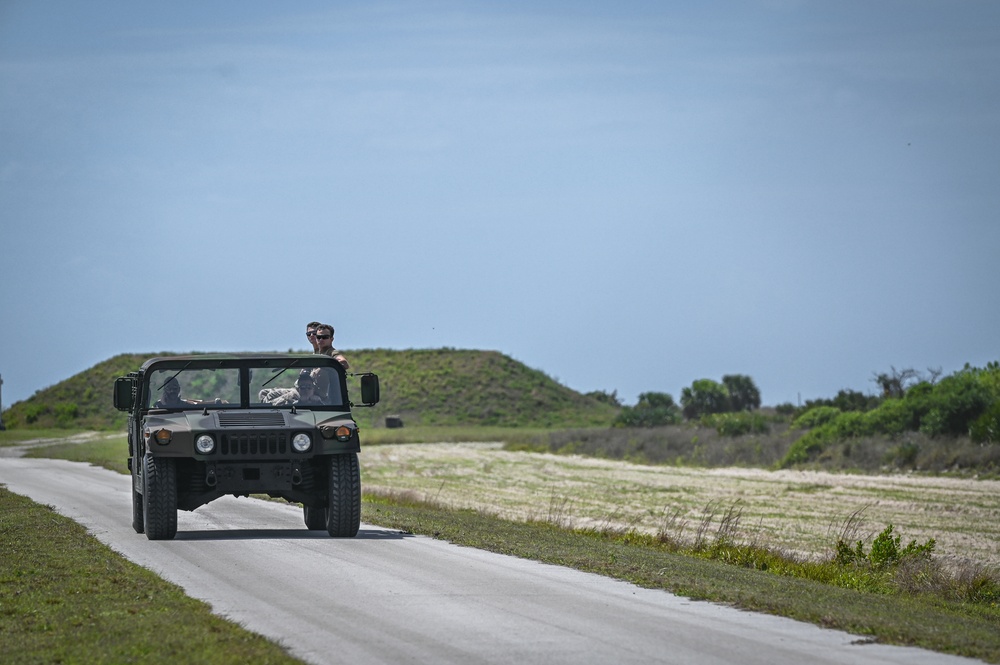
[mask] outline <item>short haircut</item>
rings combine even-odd
[[[319,324],[317,328],[317,334],[322,330],[328,330],[332,338],[334,335],[334,329],[332,325],[326,324]]]
[[[306,328],[315,328],[323,324],[317,321],[312,321],[314,322],[307,323]]]

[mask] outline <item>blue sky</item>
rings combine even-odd
[[[628,404],[644,391],[679,393],[694,380],[738,373],[754,377],[766,405],[832,396],[841,388],[873,392],[873,373],[904,368],[954,370],[999,359],[1000,303],[1000,2],[975,2],[502,2],[45,2],[3,0],[0,7],[0,363],[4,407],[119,353],[304,349],[303,323],[315,319],[333,322],[339,349],[448,347],[499,350],[579,391],[614,390]]]

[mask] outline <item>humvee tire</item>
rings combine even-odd
[[[321,530],[326,529],[326,509],[311,507],[304,504],[303,511],[304,522],[309,530]]]
[[[326,527],[330,537],[353,538],[359,532],[361,509],[361,483],[357,452],[331,455],[329,466],[328,491],[328,507],[326,511]]]
[[[137,492],[135,476],[132,474],[132,526],[136,533],[140,534],[144,533],[144,520],[143,511],[144,511],[142,495]]]
[[[142,495],[144,528],[148,540],[172,540],[177,533],[177,476],[175,462],[173,458],[155,457],[147,454],[144,458],[143,472],[144,476],[144,491]]]

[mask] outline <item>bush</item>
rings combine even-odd
[[[710,379],[700,379],[693,382],[690,387],[686,387],[682,390],[681,401],[684,417],[690,419],[696,419],[708,414],[723,413],[730,410],[730,400],[727,388],[723,385]]]
[[[652,392],[647,392],[639,395],[638,402],[634,407],[624,406],[612,422],[614,427],[656,427],[678,423],[681,419],[680,412],[671,395],[666,393]]]
[[[927,410],[920,420],[919,430],[928,435],[968,435],[971,424],[984,414],[995,401],[988,388],[979,381],[978,370],[966,369],[944,379],[928,394],[919,400],[920,406]]]
[[[708,427],[712,427],[722,436],[734,437],[749,434],[765,434],[769,432],[770,428],[766,418],[759,413],[739,412],[737,413],[728,413],[705,416],[701,419],[701,424]]]
[[[973,441],[980,443],[1000,443],[1000,401],[997,401],[983,413],[980,417],[975,420],[970,428],[970,435]]]
[[[936,542],[933,538],[922,545],[917,544],[916,540],[912,540],[905,548],[900,549],[901,535],[893,536],[893,525],[889,524],[873,541],[870,552],[865,554],[863,542],[858,540],[853,548],[842,539],[837,542],[834,560],[839,565],[867,565],[878,570],[897,565],[904,560],[910,558],[929,558],[933,552]]]
[[[831,406],[816,406],[809,409],[796,418],[792,423],[792,427],[796,429],[812,429],[829,423],[842,413],[841,409]]]
[[[918,420],[909,402],[901,399],[886,399],[878,408],[866,413],[868,433],[873,433],[893,435],[916,429]]]

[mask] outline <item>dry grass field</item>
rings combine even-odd
[[[551,521],[569,527],[633,528],[694,542],[700,537],[711,539],[725,520],[728,529],[737,526],[737,539],[816,558],[830,557],[838,538],[862,539],[868,547],[872,538],[891,523],[904,546],[911,540],[936,539],[935,554],[944,562],[1000,566],[1000,481],[913,475],[854,475],[807,471],[771,471],[754,468],[705,469],[668,466],[645,466],[619,461],[572,456],[504,451],[498,443],[450,443],[366,446],[361,456],[364,489],[372,493],[407,493],[454,508],[472,508],[510,519]]]

